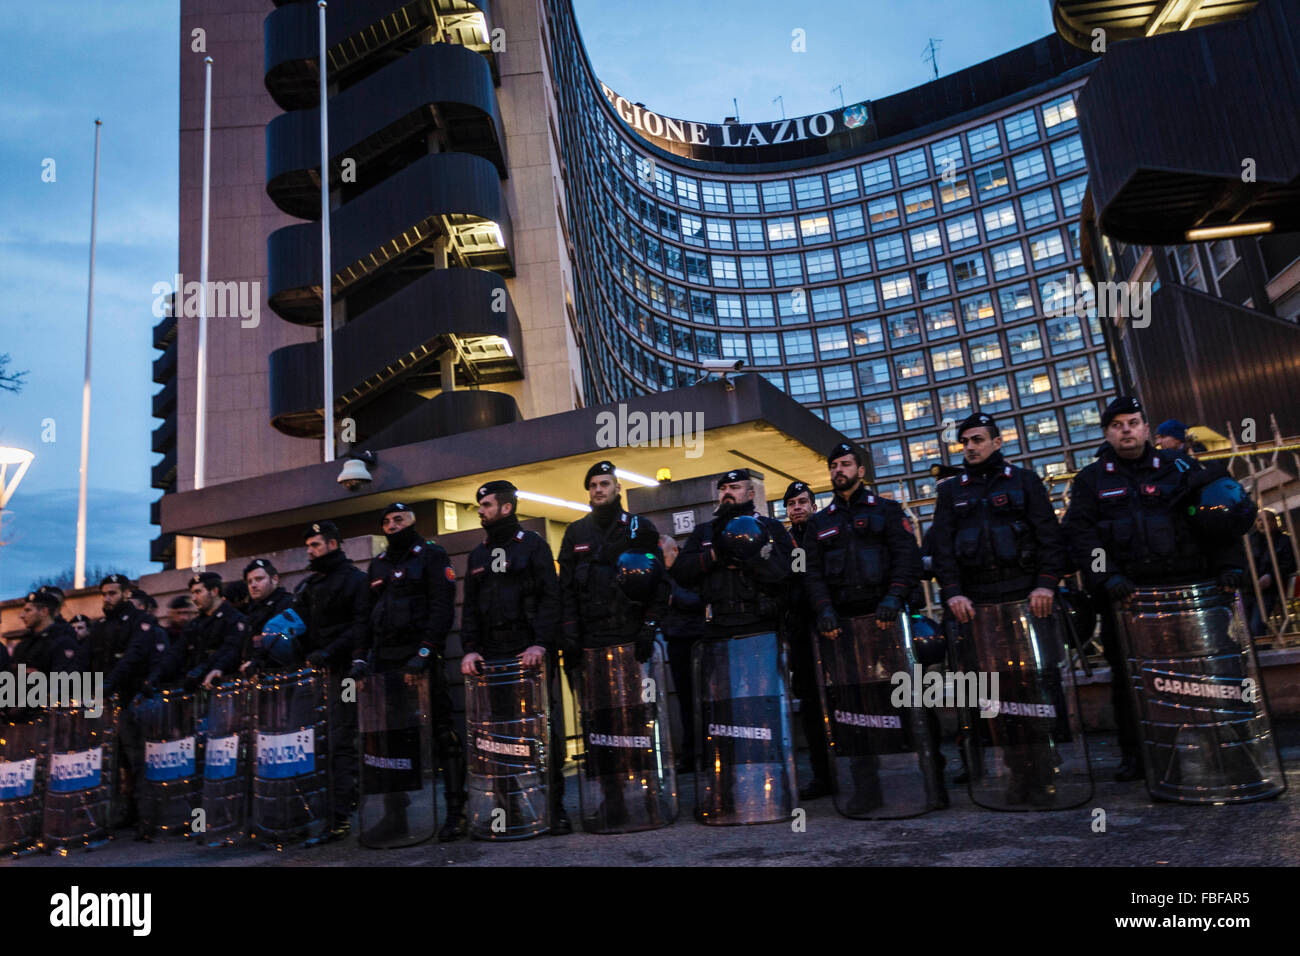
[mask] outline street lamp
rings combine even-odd
[[[13,447],[0,446],[0,520],[2,520],[4,508],[8,503],[35,456],[32,452]],[[16,467],[11,476],[10,471],[11,467]],[[4,539],[0,538],[1,545]]]

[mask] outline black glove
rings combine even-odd
[[[137,698],[141,697],[152,698],[157,692],[155,685],[150,680],[146,679],[141,685],[138,693],[136,696]]]
[[[634,655],[636,660],[641,663],[649,661],[653,655],[654,647],[654,639],[651,637],[638,639],[634,645]]]
[[[362,659],[353,660],[348,675],[350,678],[357,679],[366,677],[371,674],[371,669],[368,663]]]
[[[1240,589],[1244,585],[1245,575],[1243,571],[1238,568],[1233,567],[1222,569],[1217,576],[1217,582],[1225,591],[1235,591]]]
[[[306,663],[310,666],[317,669],[324,669],[328,663],[329,659],[329,655],[327,651],[323,650],[317,650],[310,653],[306,656]]]
[[[1116,574],[1107,579],[1103,586],[1109,598],[1115,602],[1121,602],[1136,592],[1136,585],[1128,578],[1122,575]]]
[[[204,667],[201,665],[192,669],[186,674],[183,687],[186,692],[191,692],[197,688],[203,680],[204,674]]]
[[[816,627],[819,633],[828,633],[836,630],[840,627],[838,618],[832,606],[828,605],[820,610],[817,617]]]
[[[889,623],[895,623],[903,607],[903,600],[899,595],[888,594],[878,602],[876,610],[877,621],[883,621]]]
[[[426,673],[430,668],[435,658],[435,652],[433,648],[424,646],[406,662],[406,669],[418,673]]]

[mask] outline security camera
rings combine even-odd
[[[356,491],[370,484],[373,479],[369,468],[377,464],[377,457],[373,452],[365,451],[358,454],[351,455],[345,463],[337,479],[348,491]]]
[[[723,359],[721,360],[706,360],[702,363],[702,367],[708,371],[721,372],[727,372],[738,371],[743,367],[745,363],[743,359]]]

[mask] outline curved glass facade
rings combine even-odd
[[[1099,414],[1114,384],[1098,321],[1075,316],[1070,290],[1081,275],[1079,217],[1087,180],[1073,97],[1087,76],[1076,74],[1031,87],[1019,101],[969,111],[919,131],[823,157],[779,164],[699,163],[671,155],[638,135],[609,104],[591,72],[566,3],[553,12],[550,36],[579,300],[576,307],[588,404],[692,384],[706,360],[737,358],[870,450],[880,490],[924,498],[934,491],[929,466],[960,453],[943,441],[942,428],[980,408],[999,419],[1008,456],[1051,475],[1085,464],[1100,440]]]

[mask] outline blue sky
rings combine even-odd
[[[0,443],[33,450],[38,456],[4,514],[0,555],[0,597],[18,596],[35,579],[71,566],[74,554],[94,118],[103,119],[96,283],[88,565],[112,565],[135,574],[159,569],[148,561],[152,467],[150,397],[159,388],[151,382],[152,284],[172,277],[177,259],[179,8],[176,0],[55,0],[41,4],[7,3],[0,41],[0,245],[0,352],[10,352],[13,368],[29,370],[21,395],[0,394]],[[609,86],[665,115],[716,123],[731,113],[735,96],[745,122],[780,118],[779,94],[788,116],[805,115],[838,105],[837,83],[849,103],[886,95],[929,81],[931,67],[920,58],[929,37],[941,38],[939,70],[953,72],[1051,32],[1049,0],[815,0],[801,7],[765,0],[657,1],[573,0],[596,73]],[[807,52],[791,51],[793,30],[803,29]],[[42,182],[45,159],[54,159],[55,182]]]

